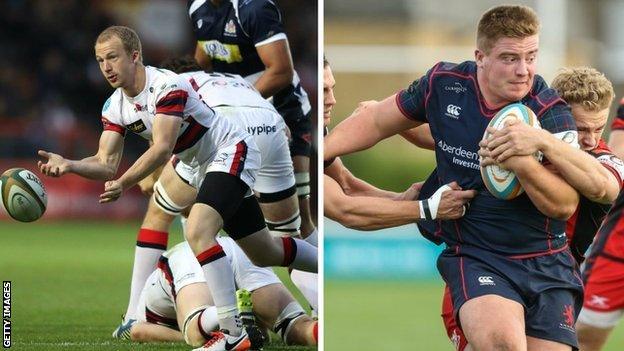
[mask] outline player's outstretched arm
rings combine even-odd
[[[141,342],[156,342],[179,341],[184,341],[182,333],[167,327],[146,322],[138,322],[133,325],[131,329],[130,336],[131,340]]]
[[[156,114],[153,127],[153,144],[134,163],[119,179],[105,182],[105,192],[100,195],[100,203],[104,203],[114,201],[120,197],[124,190],[136,184],[166,162],[171,156],[176,142],[182,119],[176,116],[161,114]]]
[[[422,123],[411,120],[405,117],[397,105],[395,94],[381,101],[368,104],[359,108],[350,116],[337,125],[324,139],[324,159],[327,160],[346,154],[366,149],[373,146],[378,142],[386,138],[422,124]]]
[[[266,69],[255,83],[254,86],[264,98],[270,97],[281,90],[286,87],[292,82],[294,69],[288,42],[286,39],[280,40],[256,47],[257,52]]]
[[[575,189],[560,176],[549,170],[531,156],[514,156],[501,163],[502,166],[515,172],[523,188],[535,206],[544,214],[549,217],[561,220],[566,220],[573,215],[577,207],[579,200],[579,195]]]
[[[324,173],[336,181],[340,186],[345,194],[351,196],[364,196],[379,197],[393,199],[399,199],[403,194],[377,188],[363,180],[356,177],[345,167],[340,158],[336,158],[332,164],[324,169]]]
[[[491,129],[492,136],[486,141],[479,144],[483,147],[489,149],[489,160],[481,164],[485,166],[493,161],[502,162],[511,156],[530,155],[537,151],[541,151],[565,180],[580,193],[592,201],[603,203],[612,203],[619,194],[619,183],[615,176],[608,170],[592,155],[561,140],[545,130],[538,130],[516,120],[503,129],[498,131]]]
[[[60,155],[42,150],[37,151],[40,156],[48,160],[46,162],[38,161],[38,167],[43,174],[53,177],[59,177],[68,173],[74,173],[85,178],[97,180],[107,180],[112,179],[115,175],[123,153],[123,136],[117,132],[109,131],[103,131],[101,135],[97,154],[80,160],[73,160],[65,159]]]
[[[337,182],[325,174],[324,179],[324,212],[327,217],[336,221],[347,227],[360,230],[377,230],[416,222],[421,219],[440,219],[444,220],[461,218],[465,212],[464,205],[477,193],[472,190],[462,191],[455,182],[440,189],[429,199],[422,201],[394,201],[390,199],[365,196],[356,197],[348,196],[344,193]]]

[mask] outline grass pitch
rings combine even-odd
[[[90,222],[38,222],[25,224],[11,221],[0,221],[0,279],[12,281],[12,343],[11,350],[191,350],[183,343],[140,344],[112,339],[111,333],[118,324],[127,304],[136,236],[140,223]],[[314,348],[288,347],[275,340],[264,350],[314,350]],[[182,240],[179,229],[174,227],[169,240],[170,246]],[[277,274],[285,275],[283,270]],[[297,291],[297,298],[302,299]]]
[[[441,281],[419,282],[347,282],[325,281],[325,335],[325,350],[357,351],[382,350],[454,351],[454,349],[447,337],[440,316],[443,285]],[[612,333],[603,351],[620,351],[624,349],[624,327],[618,326]]]

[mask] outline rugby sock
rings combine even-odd
[[[304,240],[312,245],[316,247],[318,247],[318,230],[315,228]]]
[[[168,233],[142,228],[141,228],[137,236],[133,269],[130,293],[130,298],[124,320],[124,323],[130,319],[136,319],[136,311],[139,300],[140,294],[148,277],[156,268],[158,260],[161,255],[167,249]]]
[[[318,274],[306,272],[298,270],[293,270],[290,276],[292,281],[304,296],[314,311],[318,311]]]
[[[220,328],[228,331],[230,335],[237,336],[241,334],[242,326],[237,307],[236,292],[234,274],[223,249],[219,244],[217,244],[197,255],[197,259],[202,267],[207,282],[215,304],[217,308],[217,314]]]
[[[317,248],[305,241],[299,239],[295,239],[291,237],[282,237],[283,248],[284,252],[284,259],[282,263],[282,266],[290,267],[294,269],[304,270],[303,271],[316,273],[318,265],[317,253]]]

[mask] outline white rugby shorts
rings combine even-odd
[[[265,108],[247,107],[218,106],[213,109],[242,129],[247,131],[253,138],[261,153],[261,163],[253,189],[257,192],[264,193],[274,193],[289,189],[295,185],[294,170],[290,155],[288,138],[286,134],[286,125],[282,117],[274,111]]]

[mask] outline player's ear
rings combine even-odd
[[[482,51],[478,49],[476,49],[474,53],[475,55],[475,61],[478,68],[483,68],[483,60],[485,56],[485,53]]]
[[[133,63],[136,63],[140,61],[140,53],[137,51],[133,51],[132,55],[132,59]]]

